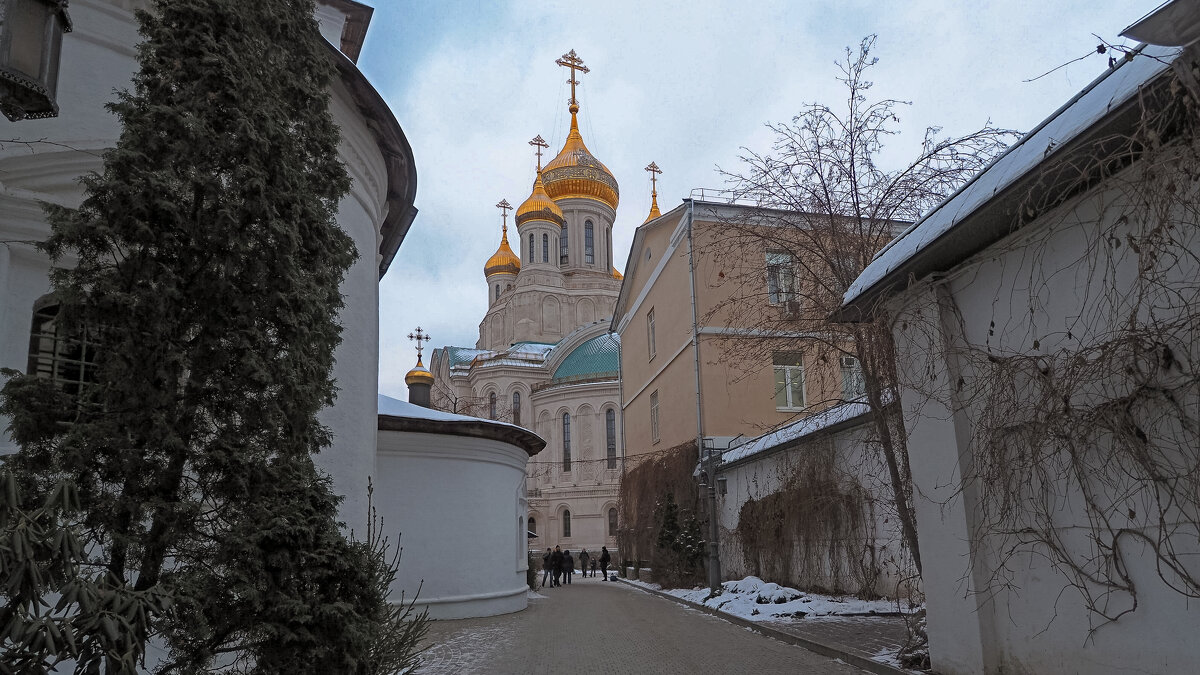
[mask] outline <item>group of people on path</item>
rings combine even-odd
[[[556,545],[553,550],[548,547],[543,557],[543,574],[541,587],[545,588],[548,580],[551,587],[561,586],[564,582],[569,585],[575,572],[575,559],[569,550],[563,551]],[[588,577],[589,567],[593,578],[596,574],[597,565],[600,569],[601,575],[607,582],[607,566],[612,559],[606,547],[602,547],[600,556],[596,558],[590,557],[586,549],[581,551],[578,557],[580,569],[584,577]]]

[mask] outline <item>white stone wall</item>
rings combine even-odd
[[[864,418],[854,426],[827,434],[817,434],[785,450],[766,450],[746,460],[718,469],[717,477],[725,479],[726,494],[717,496],[718,516],[721,530],[720,551],[722,575],[726,578],[739,578],[755,573],[744,557],[737,533],[741,510],[748,501],[761,499],[778,492],[792,479],[807,454],[832,449],[834,462],[832,470],[839,480],[861,486],[869,496],[861,502],[864,540],[856,543],[868,544],[873,552],[870,565],[878,571],[878,579],[873,589],[874,593],[887,597],[909,597],[917,589],[910,558],[902,549],[902,537],[891,492],[891,483],[877,443],[871,421]],[[816,582],[824,589],[833,585],[830,577]],[[793,583],[791,579],[767,579],[785,585]],[[843,568],[841,575],[844,580],[848,576]]]
[[[378,477],[374,500],[385,531],[403,550],[398,576],[392,586],[391,602],[417,600],[418,607],[427,607],[432,618],[443,619],[488,616],[523,610],[527,605],[525,524],[526,512],[524,490],[526,451],[502,441],[441,434],[379,431]]]
[[[1000,541],[979,531],[983,484],[962,480],[970,475],[981,418],[987,411],[969,395],[986,362],[977,353],[989,345],[995,355],[1040,355],[1061,359],[1129,317],[1129,307],[1114,304],[1135,274],[1137,257],[1099,234],[1122,231],[1112,220],[1121,209],[1100,210],[1099,205],[1115,198],[1109,191],[1089,193],[1044,216],[1017,235],[1000,242],[945,274],[944,278],[916,285],[891,302],[903,386],[901,393],[914,479],[914,499],[923,561],[931,655],[935,670],[950,675],[973,673],[1192,673],[1200,659],[1200,645],[1194,638],[1200,617],[1195,601],[1169,588],[1160,577],[1153,554],[1130,539],[1122,560],[1137,593],[1137,608],[1111,624],[1088,612],[1081,596],[1042,548],[1007,559],[1006,570],[999,570]],[[1064,492],[1055,522],[1068,553],[1084,553],[1089,547],[1083,514],[1074,507],[1076,495]],[[1198,273],[1193,259],[1176,261],[1164,279],[1180,290],[1191,288]],[[1128,595],[1118,592],[1104,601],[1113,613],[1133,606]],[[1200,241],[1191,237],[1191,256],[1200,253]],[[1170,307],[1158,308],[1159,320],[1171,316]],[[961,349],[964,343],[976,347],[974,356]],[[1112,383],[1119,388],[1121,375],[1116,374]]]

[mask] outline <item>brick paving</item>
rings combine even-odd
[[[751,673],[755,675],[858,674],[864,672],[839,661],[756,633],[718,618],[656,597],[626,584],[576,576],[573,585],[539,591],[543,597],[532,597],[525,611],[496,617],[433,622],[429,637],[433,645],[424,655],[424,663],[415,671],[420,675],[550,673],[569,673],[573,675],[694,675],[698,673]]]
[[[907,639],[908,631],[904,618],[897,616],[856,616],[852,617],[812,617],[786,622],[766,621],[762,625],[805,639],[842,650],[871,660],[881,654],[896,655]]]

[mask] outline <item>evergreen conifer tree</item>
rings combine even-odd
[[[57,390],[45,380],[10,372],[0,403],[21,451],[4,462],[0,503],[0,672],[35,671],[67,658],[77,663],[76,673],[133,672],[151,666],[170,672],[202,672],[219,666],[239,672],[385,672],[410,658],[411,643],[381,654],[376,642],[406,614],[386,604],[386,582],[394,572],[378,540],[348,541],[336,522],[338,500],[311,457],[332,442],[316,413],[334,401],[333,352],[339,341],[340,282],[357,253],[333,216],[348,188],[350,180],[335,154],[339,135],[328,109],[333,63],[316,27],[313,0],[156,0],[151,11],[138,13],[142,37],[133,87],[110,106],[124,127],[101,172],[84,178],[85,198],[78,209],[47,206],[53,234],[41,247],[55,261],[78,260],[51,275],[61,328],[96,345],[94,379],[77,393]],[[145,649],[154,641],[170,653],[161,664],[144,663]]]

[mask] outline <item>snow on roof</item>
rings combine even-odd
[[[536,354],[544,355],[549,353],[555,346],[556,344],[524,341],[513,344],[508,351],[515,353]]]
[[[843,403],[752,439],[740,445],[725,451],[722,455],[722,462],[726,464],[737,461],[829,428],[833,426],[867,414],[870,410],[869,404],[860,400]]]
[[[446,412],[425,407],[379,394],[377,398],[378,414],[413,419],[422,419],[443,422],[482,422],[499,426],[512,427],[524,430],[524,428],[504,422]]]
[[[1137,95],[1140,87],[1166,69],[1180,50],[1173,48],[1145,46],[1131,61],[1123,61],[1088,85],[1084,90],[1010,148],[956,192],[911,226],[878,254],[844,294],[843,307],[852,304],[869,290],[884,281],[902,265],[917,255],[1011,184],[1034,169],[1073,139],[1102,119],[1109,111]]]
[[[446,346],[445,348],[451,368],[463,364],[468,364],[476,357],[482,354],[490,354],[489,350],[485,350],[461,347],[453,346]]]

